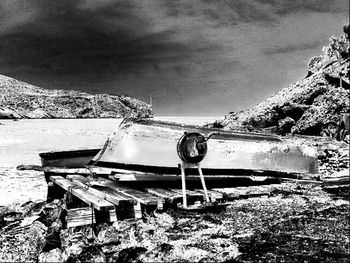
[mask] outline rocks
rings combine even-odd
[[[123,95],[119,96],[104,94],[98,94],[92,95],[84,92],[60,90],[48,90],[33,86],[29,84],[1,75],[0,76],[0,119],[38,118],[110,118],[133,117],[152,117],[152,110],[150,105],[135,98]]]
[[[147,250],[146,248],[142,247],[130,247],[120,251],[114,258],[116,263],[117,263],[136,262],[142,254],[144,254]]]
[[[339,143],[339,148],[330,146],[331,147],[326,146],[319,150],[318,156],[319,162],[319,173],[324,177],[329,176],[335,172],[340,171],[344,169],[349,169],[349,150],[348,146],[344,143]]]
[[[320,135],[321,131],[332,123],[336,126],[338,122],[340,118],[341,112],[349,108],[349,91],[342,89],[334,87],[330,87],[328,91],[314,99],[314,102],[310,108],[306,111],[293,128],[293,133],[312,135]],[[334,132],[336,134],[336,127]]]
[[[284,135],[291,132],[291,128],[295,125],[295,122],[293,118],[287,117],[287,118],[279,120],[278,123],[278,132],[279,134]]]
[[[73,233],[74,234],[69,234],[68,230],[62,230],[60,235],[63,252],[62,257],[63,257],[63,261],[66,261],[71,258],[75,258],[80,255],[84,248],[88,245],[88,241],[86,236],[81,232]]]
[[[26,240],[24,246],[28,248],[28,253],[29,257],[34,258],[41,252],[43,247],[45,246],[46,240],[45,236],[46,236],[47,227],[39,221],[35,221],[31,226],[27,232],[26,231],[25,238]]]
[[[75,257],[76,262],[89,262],[104,263],[106,262],[106,258],[100,247],[93,245],[85,247],[84,247],[79,256]]]
[[[22,117],[14,111],[8,108],[4,107],[0,107],[0,118],[3,119],[17,119]]]
[[[56,248],[48,252],[44,252],[39,255],[38,262],[41,263],[50,263],[55,262],[60,263],[58,262],[63,262],[62,252],[60,249]]]
[[[202,214],[172,210],[165,213],[156,213],[148,216],[141,220],[124,220],[112,225],[105,223],[79,227],[63,230],[59,217],[55,216],[56,220],[42,220],[51,223],[47,228],[40,222],[35,222],[19,234],[5,233],[0,228],[0,258],[4,261],[64,262],[253,262],[266,259],[270,261],[285,262],[293,260],[301,252],[308,257],[298,257],[300,262],[316,260],[327,261],[328,257],[335,260],[341,252],[341,259],[345,258],[348,244],[347,236],[349,203],[347,199],[334,201],[331,195],[318,185],[310,185],[290,183],[270,185],[277,190],[268,198],[246,198],[232,202],[227,209],[218,213],[209,213]],[[320,156],[325,164],[327,158],[348,156],[343,143],[322,138],[316,141],[320,149]],[[41,212],[42,216],[58,215],[59,213],[51,213],[59,206],[59,202],[53,202],[44,206]],[[54,248],[48,246],[48,240],[57,240],[57,232],[61,243]],[[333,250],[324,255],[319,252],[330,247]],[[93,228],[97,237],[88,238]],[[33,207],[29,201],[22,208]],[[1,209],[6,213],[16,209]],[[315,243],[304,244],[305,240]],[[338,176],[345,176],[342,171]],[[31,238],[26,237],[29,231]],[[178,238],[170,238],[171,235]]]
[[[101,244],[112,244],[110,243],[116,244],[120,243],[119,240],[119,234],[118,232],[113,226],[109,226],[105,224],[99,231],[99,232],[97,236],[97,242]]]

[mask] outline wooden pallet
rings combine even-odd
[[[102,197],[98,191],[92,191],[84,185],[74,182],[68,180],[60,176],[51,176],[50,180],[58,186],[65,190],[70,194],[74,196],[78,199],[85,203],[86,206],[77,208],[67,209],[67,215],[66,220],[68,228],[78,226],[97,223],[95,221],[111,222],[115,222],[117,219],[115,207],[114,200],[109,201]]]
[[[141,218],[145,208],[160,209],[166,204],[173,206],[177,206],[183,202],[182,189],[170,188],[146,188],[137,190],[106,178],[99,177],[95,178],[74,174],[70,174],[65,178],[58,176],[51,176],[50,181],[86,204],[89,207],[75,208],[68,211],[68,224],[70,227],[104,221],[113,222],[118,219],[131,218]],[[288,187],[294,184],[288,183],[281,184],[275,184],[255,186],[237,187],[217,188],[209,189],[208,193],[211,201],[221,203],[231,200],[254,197],[269,196],[275,189]],[[203,189],[195,189],[193,190],[186,190],[187,198],[190,203],[204,202],[205,196]],[[107,217],[105,211],[109,211]]]
[[[115,204],[118,216],[118,218],[128,218],[132,217],[137,218],[141,218],[143,209],[148,210],[153,210],[149,207],[156,207],[161,210],[163,207],[164,201],[162,198],[158,198],[144,192],[128,187],[122,185],[114,182],[108,179],[103,178],[99,177],[94,179],[78,175],[68,175],[67,178],[80,185],[84,185],[89,187],[90,191],[95,192],[102,198],[104,198]],[[124,203],[133,203],[133,208],[131,212],[127,205]]]

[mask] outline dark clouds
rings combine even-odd
[[[287,53],[292,53],[298,51],[313,49],[314,49],[320,46],[322,43],[321,41],[315,41],[317,42],[309,43],[302,43],[298,44],[290,45],[275,47],[265,48],[267,49],[263,50],[263,54],[268,55],[280,54]]]
[[[9,24],[2,33],[1,46],[3,51],[2,58],[8,65],[27,67],[33,70],[54,71],[58,74],[98,74],[102,74],[109,69],[118,72],[132,72],[142,64],[152,63],[160,59],[174,59],[189,56],[190,48],[183,44],[171,41],[171,32],[167,31],[159,32],[151,32],[148,20],[138,13],[136,8],[129,1],[107,2],[100,5],[84,6],[82,1],[45,1],[31,1],[33,13],[26,23],[16,26],[17,21],[11,21],[13,25]],[[19,14],[18,20],[22,19]]]
[[[212,1],[206,0],[123,0],[119,1],[75,0],[1,0],[0,5],[0,74],[5,74],[47,88],[79,89],[94,92],[125,93],[146,99],[152,91],[156,110],[161,114],[197,114],[212,115],[251,106],[265,96],[296,79],[301,72],[305,72],[305,59],[320,52],[320,47],[326,44],[330,35],[339,33],[347,20],[348,4],[342,0],[323,1],[235,0]]]

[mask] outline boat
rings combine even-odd
[[[228,184],[229,180],[235,180],[239,178],[262,177],[283,178],[300,174],[314,174],[318,173],[317,160],[317,152],[314,148],[298,145],[288,144],[278,136],[259,133],[247,133],[201,127],[192,125],[186,125],[149,119],[124,119],[116,130],[109,136],[101,149],[97,149],[61,152],[44,153],[40,155],[44,167],[56,166],[55,167],[73,168],[84,167],[84,171],[73,171],[92,178],[96,175],[120,181],[140,181],[146,188],[148,180],[148,186],[154,187],[165,178],[173,178],[177,180],[181,177],[181,182],[183,202],[183,209],[191,209],[187,204],[186,183],[187,178],[195,179],[199,175],[205,196],[205,205],[211,203],[204,177],[209,178],[216,182]],[[55,174],[55,170],[44,170],[48,186],[48,199],[53,199],[57,197],[57,192],[52,182],[49,182],[49,176]],[[64,177],[72,172],[67,169],[60,175]],[[123,176],[129,176],[129,179],[122,180]],[[223,177],[227,178],[224,180],[217,180]],[[99,172],[93,172],[95,168]],[[107,172],[101,172],[106,168]]]
[[[81,150],[65,151],[40,153],[39,155],[41,159],[42,166],[47,167],[73,168],[79,168],[83,167],[89,163],[93,158],[101,149],[83,149]]]
[[[199,175],[196,165],[200,165],[205,176],[230,176],[259,174],[273,176],[281,176],[281,174],[314,174],[318,172],[316,149],[304,146],[288,144],[278,136],[259,133],[248,133],[231,131],[219,129],[205,128],[198,126],[167,122],[150,119],[124,119],[117,129],[110,135],[102,149],[92,159],[88,164],[99,167],[128,170],[161,175],[181,175],[180,167],[184,160],[179,152],[179,143],[186,135],[195,137],[195,149],[200,157],[198,161],[186,166],[186,175]],[[201,147],[204,149],[199,153]]]

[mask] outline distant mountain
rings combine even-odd
[[[283,134],[291,132],[297,134],[318,135],[329,125],[334,125],[340,118],[342,112],[349,112],[349,26],[345,26],[343,35],[339,37],[331,37],[329,46],[323,48],[324,53],[320,56],[311,58],[308,67],[308,72],[305,77],[293,84],[281,90],[270,97],[253,108],[246,111],[237,112],[233,112],[227,115],[224,120],[215,122],[213,126],[230,129],[247,130],[257,130],[275,132]],[[273,77],[273,71],[270,76]]]
[[[0,74],[0,119],[33,118],[110,118],[133,117],[148,117],[152,116],[152,111],[150,105],[138,99],[123,95],[118,96],[105,94],[90,94],[82,92],[70,90],[49,90],[37,87]]]

